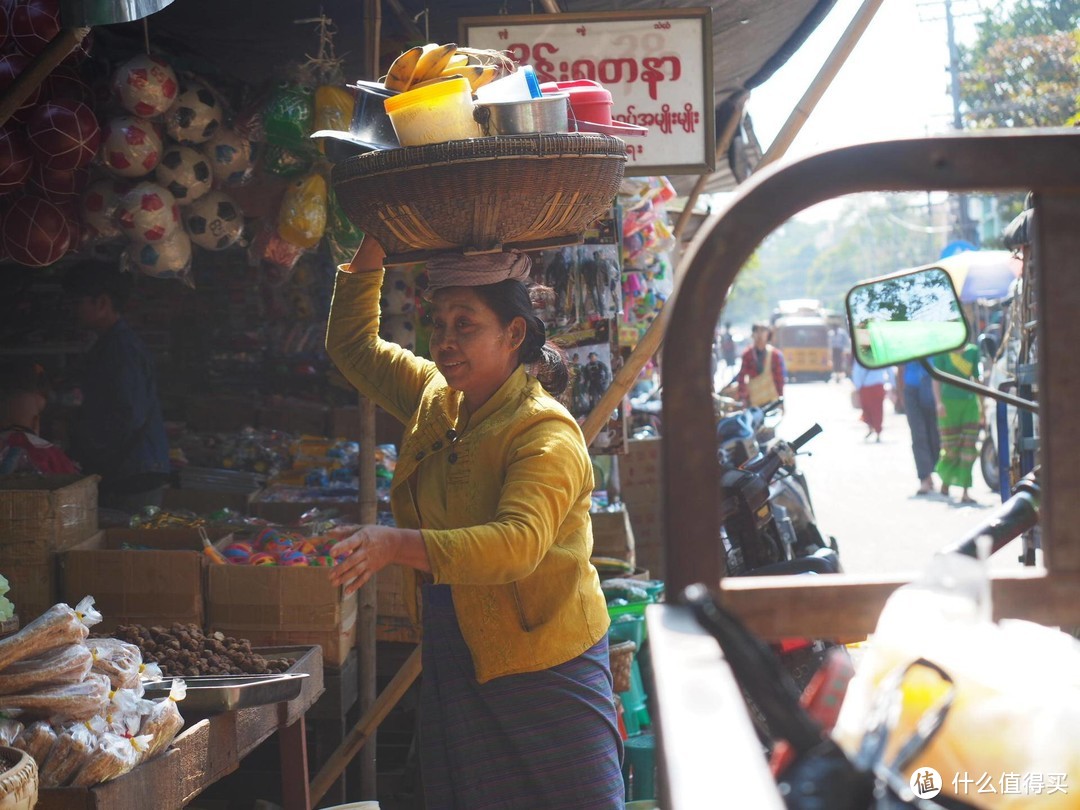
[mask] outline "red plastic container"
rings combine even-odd
[[[573,117],[578,121],[586,122],[608,126],[612,124],[612,109],[613,103],[611,93],[596,81],[583,79],[571,81],[544,83],[540,85],[543,94],[568,93]]]

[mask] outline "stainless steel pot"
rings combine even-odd
[[[554,94],[525,100],[506,101],[477,104],[474,108],[474,118],[480,125],[485,136],[510,135],[541,132],[548,133],[563,133],[569,131],[568,121],[569,99],[568,94]]]

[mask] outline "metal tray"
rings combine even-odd
[[[179,704],[181,714],[205,716],[249,707],[290,701],[299,696],[303,685],[303,679],[310,677],[305,673],[266,675],[203,676],[183,678],[187,686],[186,696]],[[146,698],[151,699],[167,697],[172,683],[172,677],[161,681],[145,684]]]

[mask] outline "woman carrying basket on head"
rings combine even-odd
[[[348,267],[339,269],[327,335],[327,351],[350,382],[407,426],[390,494],[397,527],[366,526],[334,547],[333,554],[349,554],[330,574],[350,594],[386,565],[401,564],[431,581],[422,588],[423,665],[420,746],[426,808],[622,808],[621,741],[613,702],[606,633],[609,621],[596,570],[590,565],[592,467],[579,425],[543,386],[558,392],[568,380],[561,356],[546,344],[543,323],[534,315],[526,284],[530,263],[525,254],[509,253],[470,257],[447,253],[428,262],[432,360],[426,360],[378,337],[382,249],[369,235]],[[545,386],[525,369],[533,365]]]

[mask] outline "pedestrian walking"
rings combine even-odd
[[[892,367],[880,369],[868,369],[855,361],[853,364],[852,381],[858,394],[861,411],[861,420],[869,427],[865,439],[869,440],[872,436],[876,436],[876,441],[880,442],[883,428],[884,406],[887,385],[895,384],[895,373]]]
[[[934,490],[933,472],[940,454],[941,444],[938,423],[938,401],[933,380],[919,361],[904,364],[898,377],[898,383],[901,393],[900,398],[904,404],[904,409],[911,435],[912,448],[919,484],[916,495],[928,495]]]
[[[966,504],[978,503],[968,493],[973,481],[972,468],[977,456],[977,445],[981,422],[981,407],[978,395],[952,385],[933,380],[938,402],[938,418],[941,437],[941,451],[936,471],[941,480],[940,492],[948,497],[951,486],[959,486],[963,489],[960,502]],[[933,357],[932,363],[938,369],[965,379],[978,380],[982,377],[979,350],[975,345],[969,343],[959,350]]]

